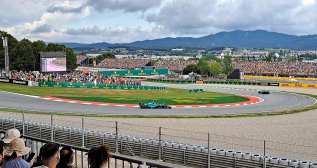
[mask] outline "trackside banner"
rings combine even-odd
[[[261,86],[279,86],[280,83],[260,83]]]
[[[71,88],[83,88],[102,89],[113,89],[132,90],[166,90],[166,87],[162,87],[146,86],[127,85],[121,85],[103,84],[84,83],[69,83],[47,82],[39,82],[39,86],[42,87],[48,87]]]
[[[100,73],[106,76],[136,76],[153,75],[163,75],[168,74],[168,69],[145,69],[143,70],[136,70],[120,71],[121,70],[117,71],[100,71]]]
[[[28,81],[20,80],[12,79],[0,78],[0,82],[3,83],[20,84],[18,85],[28,85]]]
[[[280,87],[292,87],[307,88],[312,88],[316,89],[317,87],[317,85],[315,84],[304,84],[290,83],[280,83]]]

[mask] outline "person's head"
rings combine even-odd
[[[59,151],[59,146],[57,144],[51,143],[46,143],[42,149],[41,154],[42,154],[41,159],[43,161],[43,165],[44,165],[48,167],[52,166],[55,167],[59,161],[60,160]]]
[[[1,152],[0,155],[0,167],[2,165],[3,161],[3,152]]]
[[[16,139],[13,139],[10,143],[8,150],[6,150],[4,154],[5,154],[5,160],[12,160],[17,158],[21,158],[24,155],[28,153],[29,153],[30,149],[31,148],[25,147],[25,145],[24,140],[23,140],[19,138],[14,138]]]
[[[91,167],[92,168],[100,168],[104,166],[109,162],[111,157],[110,150],[109,146],[103,144],[97,147],[93,147],[89,150],[87,154],[88,154],[88,163]]]
[[[70,166],[73,162],[74,159],[73,154],[74,153],[71,147],[66,147],[68,146],[64,147],[60,150],[60,159],[59,164]]]
[[[3,142],[6,144],[5,147],[7,150],[9,146],[8,145],[13,139],[21,137],[20,136],[20,131],[14,128],[15,129],[11,129],[7,130],[6,134],[5,132],[5,136],[3,140]]]

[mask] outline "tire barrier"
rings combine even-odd
[[[162,160],[198,167],[208,167],[208,147],[190,144],[185,144],[177,142],[173,142],[165,140],[161,140],[161,144],[158,139],[152,139],[141,137],[137,137],[129,135],[125,135],[91,130],[55,125],[51,128],[52,125],[38,122],[25,121],[24,126],[24,135],[48,140],[52,138],[55,142],[75,145],[76,146],[81,146],[84,141],[84,146],[89,147],[96,146],[100,144],[109,144],[111,151],[116,151],[127,155],[138,156],[153,159],[159,159],[160,152]],[[264,156],[260,154],[241,151],[230,150],[210,147],[209,152],[210,167],[232,167],[255,168],[262,168],[264,163]],[[294,160],[270,156],[265,156],[265,163],[267,167],[274,168],[294,167],[309,168],[317,168],[317,162],[303,161]],[[12,128],[16,128],[22,132],[23,128],[23,120],[4,117],[0,117],[0,131],[6,131]],[[54,135],[50,135],[52,131]]]

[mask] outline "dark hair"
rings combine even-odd
[[[59,165],[63,166],[61,165],[65,165],[69,163],[73,157],[73,153],[74,153],[71,147],[66,146],[64,147],[60,150],[60,160],[57,166],[58,167]]]
[[[59,146],[57,144],[53,143],[48,143],[44,145],[42,150],[41,153],[42,151],[42,156],[41,156],[44,160],[41,160],[44,162],[46,161],[43,161],[46,160],[47,161],[52,158],[52,157],[58,153],[59,153]]]
[[[14,150],[12,154],[10,155],[12,156],[8,156],[6,155],[4,156],[4,160],[7,161],[15,159],[18,157],[16,152]]]
[[[36,159],[36,162],[31,166],[32,168],[35,167],[42,166],[43,164],[43,160],[42,162],[41,157],[43,152],[42,151],[44,147],[43,145],[40,149],[39,154]]]
[[[104,166],[109,162],[111,157],[112,157],[110,153],[110,147],[106,145],[103,144],[94,149],[92,153],[87,155],[90,160],[91,164],[90,168],[100,168]]]

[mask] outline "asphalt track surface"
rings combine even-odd
[[[142,82],[142,85],[153,86],[164,86],[173,88],[190,89],[204,89],[204,91],[208,91],[241,95],[245,95],[258,97],[264,99],[264,101],[256,104],[226,107],[186,108],[158,109],[142,109],[134,107],[123,107],[101,106],[80,104],[76,104],[40,99],[37,97],[32,97],[0,91],[0,108],[10,108],[14,109],[35,111],[50,112],[66,113],[89,114],[116,115],[203,115],[236,114],[258,113],[278,111],[298,108],[308,106],[317,103],[315,99],[311,97],[297,94],[278,92],[272,92],[267,95],[258,94],[257,90],[246,90],[232,89],[209,87],[205,87],[189,85],[170,84],[160,83]]]

